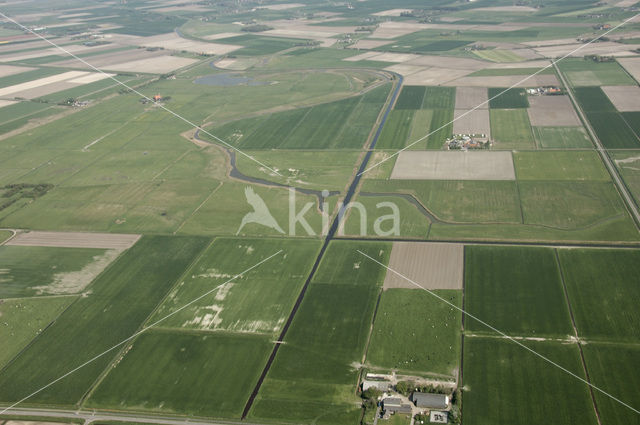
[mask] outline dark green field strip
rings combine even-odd
[[[591,383],[614,397],[636,409],[640,409],[640,371],[639,363],[640,355],[640,345],[627,345],[588,343],[582,347]],[[602,425],[614,425],[621,424],[636,425],[640,424],[640,416],[636,413],[599,391],[594,391],[595,396],[600,415]]]
[[[640,138],[640,112],[636,111],[637,112],[622,112],[621,114],[623,118],[631,129],[632,129],[636,136]]]
[[[529,104],[525,90],[522,88],[489,88],[488,94],[489,100],[489,108],[504,109],[528,108]]]
[[[385,274],[384,269],[380,267],[374,267],[362,261],[366,258],[356,250],[361,251],[383,263],[387,264],[391,250],[391,242],[355,242],[332,240],[329,245],[327,252],[321,261],[320,266],[313,279],[314,283],[349,285],[382,286]]]
[[[0,87],[6,87],[31,81],[41,78],[63,73],[66,69],[48,67],[48,68],[43,67],[3,77],[0,77]],[[7,108],[3,108],[3,112]],[[0,56],[0,60],[3,58]]]
[[[456,91],[455,87],[437,87],[428,87],[427,86],[422,105],[422,109],[448,109],[453,110],[455,105],[455,95]]]
[[[616,109],[607,96],[600,87],[579,87],[573,89],[577,101],[585,112],[615,112]]]
[[[86,402],[87,407],[128,409],[227,418],[239,418],[247,398],[256,382],[271,349],[271,342],[269,337],[221,333],[199,333],[151,330],[137,338],[125,356],[106,376]]]
[[[597,421],[587,385],[511,341],[498,338],[464,337],[463,410],[464,423],[468,425],[484,425],[507,424],[513,425],[550,424],[573,424],[596,425]],[[580,377],[585,377],[577,345],[546,342],[523,341],[524,345],[541,354]]]
[[[9,402],[21,399],[125,339],[135,332],[195,257],[209,242],[207,238],[183,237],[145,236],[106,270],[88,289],[88,296],[81,298],[71,306],[17,358],[0,372],[0,401]],[[28,402],[41,404],[70,405],[76,404],[117,352],[113,351],[86,366],[31,398]]]
[[[388,84],[372,90],[363,95],[347,98],[342,100],[294,110],[276,113],[263,117],[244,119],[225,124],[214,129],[215,134],[223,139],[246,149],[314,149],[339,148],[357,149],[363,146],[384,102],[390,86]]]
[[[469,314],[510,335],[545,336],[553,335],[563,337],[573,332],[571,325],[568,309],[563,292],[559,271],[553,250],[544,248],[515,247],[471,246],[465,248],[465,309]],[[482,324],[468,317],[465,321],[465,329],[474,332],[493,332]]]
[[[637,281],[640,274],[640,250],[558,250],[560,260],[571,305],[580,337],[588,339],[601,339],[623,342],[632,341],[640,344],[640,312],[637,307],[640,300],[640,286]]]
[[[424,97],[426,90],[426,86],[404,86],[398,98],[394,107],[395,110],[405,109],[414,110],[421,109]]]
[[[430,124],[429,133],[430,134],[426,140],[426,149],[442,149],[443,145],[447,138],[451,137],[453,130],[453,126],[452,122],[454,118],[454,109],[434,109],[433,112]]]
[[[274,37],[268,37],[248,34],[217,40],[221,43],[236,44],[243,46],[242,48],[233,52],[234,55],[256,56],[261,55],[268,55],[306,43],[309,40],[299,39],[293,39]]]
[[[383,292],[377,312],[365,364],[375,367],[411,372],[426,372],[453,376],[460,360],[460,333],[462,322],[462,313],[423,290],[415,289],[388,289]],[[438,290],[434,293],[461,308],[462,291],[454,290]]]
[[[407,144],[412,125],[415,110],[411,109],[400,109],[391,111],[389,116],[382,131],[379,139],[376,144],[376,148],[381,149],[401,149]]]
[[[586,115],[598,137],[606,148],[613,149],[640,148],[640,140],[620,113],[616,112],[587,112]]]

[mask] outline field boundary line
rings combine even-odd
[[[142,333],[167,319],[214,292],[233,280],[258,267],[273,258],[281,254],[283,251],[282,249],[232,277],[226,281],[187,303],[165,316],[145,327],[108,349],[86,361],[77,367],[64,374],[37,390],[17,401],[0,411],[1,416],[19,404],[48,388],[56,383],[103,356],[121,346],[132,340]]]
[[[528,347],[517,340],[496,328],[474,315],[469,313],[463,308],[461,308],[430,290],[425,288],[414,281],[370,256],[358,249],[357,252],[391,272],[404,279],[419,289],[421,289],[453,308],[459,311],[464,315],[470,317],[489,329],[523,348],[541,359],[589,386],[603,394],[627,408],[640,415],[640,411],[607,392],[592,384],[586,380],[560,365],[547,357]]]
[[[209,242],[194,258],[166,292],[162,298],[139,326],[138,329],[143,329],[145,325],[153,316],[157,312],[159,308],[167,299],[171,293],[177,286],[181,280],[185,278],[189,270],[199,261],[217,238],[211,238]],[[94,391],[102,382],[117,362],[120,355],[124,356],[127,352],[127,348],[132,346],[128,343],[123,345],[113,358],[87,389],[80,399],[78,401],[78,407],[82,407],[88,398],[92,396]],[[160,327],[156,327],[155,329],[160,329]]]
[[[549,64],[541,68],[535,72],[518,81],[509,87],[471,109],[468,110],[462,114],[431,132],[413,142],[399,150],[387,158],[373,165],[362,171],[359,175],[363,175],[372,169],[377,167],[390,159],[395,157],[412,146],[426,139],[430,136],[445,128],[461,118],[488,104],[493,100],[499,97],[518,86],[548,69],[555,67],[557,63],[563,60],[593,43],[610,33],[616,30],[627,23],[640,16],[640,12],[623,21],[619,24],[594,38],[556,60],[552,60]]]
[[[95,71],[101,73],[127,89],[148,101],[191,126],[203,132],[217,141],[232,149],[253,161],[275,173],[279,176],[283,177],[278,171],[261,162],[252,156],[247,154],[204,129],[200,126],[185,118],[181,115],[168,108],[157,101],[147,96],[111,75],[93,65],[43,36],[11,18],[0,10],[0,17],[5,19],[34,35],[70,56],[88,66]]]
[[[573,329],[582,364],[586,379],[591,383],[591,380],[586,363],[579,334],[577,328],[567,288],[563,269],[559,254],[558,249],[554,249],[554,255],[560,277],[561,282]],[[596,418],[599,425],[602,425],[600,414],[593,389],[590,386],[589,390]]]

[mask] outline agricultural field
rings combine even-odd
[[[465,309],[469,315],[465,320],[465,330],[476,333],[493,333],[485,325],[475,320],[471,316],[479,318],[488,324],[512,336],[528,336],[533,337],[554,336],[562,338],[572,333],[568,307],[563,291],[560,273],[553,250],[544,248],[502,247],[472,246],[466,248],[465,281]]]
[[[554,421],[561,423],[571,423],[577,421],[583,424],[598,424],[587,385],[559,370],[510,341],[498,338],[464,337],[464,384],[467,389],[464,393],[463,414],[466,423],[482,425],[507,422],[513,424],[545,423],[548,419],[549,411],[553,411]],[[523,341],[524,345],[556,362],[583,379],[584,374],[577,345],[548,342]],[[488,404],[495,407],[487,410]],[[548,406],[540,410],[539,406]]]
[[[460,353],[461,312],[446,304],[424,290],[415,289],[387,289],[382,295],[376,316],[367,354],[367,364],[370,368],[385,370],[392,369],[407,373],[429,373],[437,375],[456,376]],[[453,290],[437,290],[433,292],[456,306],[461,307],[461,291]],[[424,341],[431,341],[425,351]]]
[[[640,223],[636,222],[640,191],[640,53],[632,0],[600,4],[593,0],[507,3],[495,0],[426,3],[420,0],[244,2],[11,0],[0,7],[7,18],[0,29],[0,411],[12,404],[23,410],[0,413],[0,425],[117,424],[188,421],[296,425],[373,425],[377,405],[388,407],[369,386],[408,396],[412,390],[450,395],[449,423],[480,425],[544,423],[602,425],[637,422],[630,409],[585,384],[583,378],[637,409],[639,330]],[[426,422],[420,417],[396,413],[378,425]],[[606,148],[598,151],[590,126]],[[547,96],[550,87],[560,87],[563,95]]]

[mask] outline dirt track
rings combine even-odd
[[[126,249],[133,245],[140,237],[140,235],[130,234],[83,233],[79,232],[59,232],[33,231],[29,232],[19,233],[5,244],[15,246],[36,246],[55,247],[78,248],[96,248],[121,250]]]

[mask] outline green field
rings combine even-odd
[[[553,250],[543,248],[472,246],[465,249],[465,309],[469,314],[510,335],[523,336],[555,336],[561,338],[573,333],[568,308],[563,291],[560,274]],[[493,334],[493,331],[471,317],[465,317],[465,327],[467,331]]]
[[[531,149],[535,148],[535,142],[532,129],[526,109],[490,109],[491,135],[497,149]]]
[[[382,295],[376,316],[367,354],[367,365],[373,368],[393,369],[409,373],[429,373],[445,375],[454,375],[459,365],[460,349],[461,312],[446,304],[425,291],[413,289],[387,289]],[[461,291],[449,290],[433,291],[455,305],[461,306]]]
[[[216,240],[189,270],[185,279],[177,285],[149,319],[150,324],[169,314],[174,314],[161,324],[162,327],[208,331],[230,331],[248,333],[277,334],[281,329],[307,276],[320,245],[318,241],[302,241],[262,239],[221,239]],[[229,279],[279,251],[283,252],[263,265],[227,283]],[[224,286],[177,313],[177,309],[220,285]]]
[[[640,250],[608,250],[604,249],[584,250],[558,250],[559,257],[579,335],[585,338],[612,340],[622,342],[632,341],[636,343],[640,341],[640,315],[636,306],[640,297],[640,289],[637,284],[637,277],[640,272]]]
[[[523,214],[525,223],[541,225],[568,230],[584,230],[599,224],[621,219],[627,222],[629,217],[623,203],[615,187],[612,183],[592,181],[554,181],[538,182],[522,181],[518,184],[520,192]]]
[[[508,181],[449,181],[369,180],[363,184],[363,191],[374,193],[405,193],[414,196],[423,206],[440,220],[453,223],[484,223],[497,222],[520,223],[521,219],[516,182]]]
[[[637,362],[640,355],[640,347],[636,346],[590,343],[583,346],[585,360],[592,383],[597,387],[630,406],[637,408],[640,402],[640,398],[636,390],[640,385],[640,377],[638,373]],[[636,424],[640,423],[638,414],[598,391],[594,391],[597,404],[603,425],[626,424]]]
[[[464,378],[463,411],[464,423],[468,425],[490,425],[498,423],[520,424],[524,425],[549,423],[551,414],[553,423],[575,423],[596,425],[597,421],[587,386],[578,380],[512,342],[496,338],[464,337]],[[573,344],[567,345],[556,343],[526,341],[522,343],[584,379],[584,375],[577,346]]]
[[[561,149],[572,148],[592,148],[593,145],[587,134],[582,128],[576,127],[532,127],[537,145],[541,148]]]
[[[245,149],[315,149],[338,148],[359,148],[364,145],[381,108],[390,85],[384,85],[365,94],[330,103],[324,103],[316,106],[271,114],[260,117],[235,121],[212,129],[213,133],[232,144]]]
[[[474,54],[483,59],[494,62],[519,62],[524,61],[524,58],[511,51],[507,50],[495,49],[489,49],[485,50],[477,50],[473,51]]]
[[[452,87],[441,87],[427,87],[422,104],[422,109],[453,109],[455,105],[455,97],[456,89]]]
[[[142,411],[162,412],[238,419],[266,361],[272,345],[269,338],[256,336],[202,333],[171,332],[151,330],[136,339],[124,358],[113,367],[91,395],[85,406],[92,407],[114,407]]]
[[[429,132],[430,136],[426,140],[426,149],[442,149],[443,145],[447,138],[450,138],[453,133],[453,126],[452,122],[454,118],[454,109],[434,109],[431,118]],[[416,145],[416,149],[425,144],[421,143]]]
[[[360,249],[383,262],[387,261],[390,245],[383,243],[363,243],[334,241],[330,245],[297,313],[250,414],[252,420],[262,419],[299,423],[338,424],[349,424],[358,418],[360,413],[354,392],[358,369],[354,364],[361,362],[370,329],[375,303],[384,274],[384,269],[355,250]]]
[[[620,113],[616,112],[588,112],[586,115],[598,137],[606,148],[613,149],[619,149],[640,148],[640,139]]]
[[[555,151],[533,152],[517,152],[513,154],[515,168],[518,180],[536,180],[540,181],[549,180],[597,181],[610,181],[610,177],[599,156],[596,151]]]
[[[635,85],[634,81],[617,62],[605,62],[599,63],[589,60],[567,58],[559,63],[560,70],[565,74],[571,85],[575,87],[584,86],[617,85]]]
[[[28,344],[42,332],[69,305],[77,298],[73,296],[60,296],[58,297],[26,298],[5,299],[0,304],[0,315],[3,326],[0,326],[0,339],[4,342],[0,347],[0,368],[2,368]]]
[[[379,138],[376,144],[376,148],[381,149],[392,149],[397,150],[402,148],[408,143],[414,141],[409,139],[409,136],[411,132],[414,115],[416,111],[409,109],[396,109],[390,113]]]
[[[14,233],[8,230],[0,230],[0,243],[4,242],[5,241],[10,238],[13,234]]]
[[[277,170],[283,177],[277,175],[243,155],[236,155],[236,165],[240,172],[248,176],[306,189],[325,190],[343,190],[355,170],[360,153],[356,152],[314,151],[292,151],[254,151],[244,152]]]
[[[264,55],[268,55],[287,49],[308,41],[303,39],[291,39],[276,37],[268,37],[249,34],[236,36],[220,39],[219,42],[221,43],[242,45],[242,48],[233,52],[235,54],[249,56]]]
[[[196,255],[209,243],[209,239],[159,236],[145,236],[89,287],[91,293],[79,299],[9,365],[0,372],[0,401],[9,402],[22,398],[133,334],[166,294]],[[32,397],[30,403],[71,406],[77,403],[114,356],[116,351],[104,356]]]
[[[71,294],[81,292],[99,272],[112,261],[118,253],[110,250],[85,248],[64,248],[25,246],[0,246],[0,267],[1,272],[0,298],[12,298],[39,295],[62,294]]]
[[[489,107],[493,109],[505,109],[524,108],[528,108],[529,104],[525,90],[521,88],[513,88],[509,89],[505,88],[489,88],[488,92],[489,102]]]
[[[614,161],[627,186],[631,192],[635,199],[636,203],[640,202],[640,169],[638,166],[638,160],[640,160],[640,155],[638,155],[637,151],[616,151],[610,153],[611,157]]]
[[[421,109],[426,90],[426,86],[403,86],[403,87],[394,106],[394,109],[398,110],[402,109],[417,110]]]

